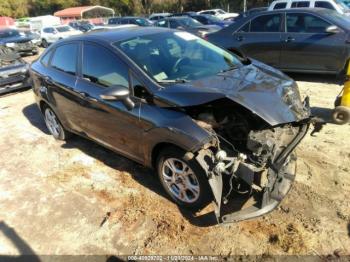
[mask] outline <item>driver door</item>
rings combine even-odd
[[[83,117],[86,122],[86,135],[94,140],[123,154],[138,161],[142,161],[143,156],[140,147],[140,136],[142,132],[139,119],[140,109],[140,103],[135,100],[135,107],[129,111],[125,106],[122,101],[110,101],[104,100],[99,96],[109,87],[115,85],[122,85],[129,89],[129,68],[114,52],[102,46],[88,43],[84,43],[82,50],[81,74],[77,81],[75,93],[78,93],[83,101]]]

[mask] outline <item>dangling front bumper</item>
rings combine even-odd
[[[260,198],[260,201],[256,201],[253,205],[247,207],[230,213],[224,211],[226,203],[224,204],[223,190],[224,186],[223,182],[223,178],[226,174],[215,172],[215,166],[217,163],[208,161],[210,158],[205,149],[199,151],[196,158],[205,171],[207,169],[208,181],[214,197],[215,213],[218,223],[227,223],[250,219],[261,216],[270,212],[277,207],[288,193],[295,179],[296,173],[296,157],[292,153],[295,148],[307,133],[309,126],[308,122],[301,125],[297,134],[288,145],[279,154],[275,159],[273,163],[269,165],[266,174],[266,183],[259,194]],[[253,185],[255,181],[261,180],[262,172],[257,172],[252,165],[241,162],[238,166],[234,175],[251,186]],[[227,204],[231,204],[229,200]]]

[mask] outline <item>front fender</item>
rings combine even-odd
[[[157,126],[145,131],[143,134],[143,141],[147,141],[144,146],[145,166],[152,166],[152,152],[156,146],[162,143],[169,143],[177,146],[181,148],[187,152],[195,152],[199,150],[203,145],[211,141],[213,138],[211,134],[202,128],[197,125],[189,116],[185,115],[180,115],[179,119],[175,118],[163,122],[161,126]]]

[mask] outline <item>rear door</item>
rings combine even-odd
[[[57,111],[59,117],[65,120],[69,127],[77,131],[81,131],[82,127],[81,109],[78,104],[79,100],[74,91],[75,86],[77,79],[77,61],[79,49],[79,42],[76,41],[67,43],[57,46],[53,52],[51,59],[50,65],[47,71],[47,75],[42,78],[48,91],[48,98]]]
[[[345,60],[342,57],[344,52],[345,32],[333,33],[327,33],[326,28],[332,24],[319,17],[312,14],[298,12],[286,13],[286,31],[283,35],[282,40],[281,67],[282,69],[299,71],[315,71],[336,72],[342,67],[341,63]]]
[[[239,46],[240,51],[242,51],[245,55],[261,61],[270,65],[278,67],[280,62],[281,40],[282,14],[278,13],[266,15],[261,15],[254,18],[240,29],[232,35],[234,43],[235,42],[233,46]]]

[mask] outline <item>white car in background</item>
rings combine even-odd
[[[234,18],[239,16],[239,14],[237,13],[230,13],[223,11],[225,10],[219,9],[213,9],[209,10],[205,10],[197,12],[199,14],[204,15],[211,15],[215,16],[220,19],[222,20],[226,20]]]
[[[339,0],[276,0],[278,1],[273,1],[268,8],[268,11],[279,9],[303,8],[324,8],[334,10],[340,14],[350,15],[350,10],[345,1]]]
[[[40,33],[41,35],[41,40],[42,46],[46,48],[48,45],[53,43],[57,41],[58,40],[66,38],[70,36],[82,34],[82,32],[71,27],[67,25],[61,25],[57,26],[51,26],[42,28]]]

